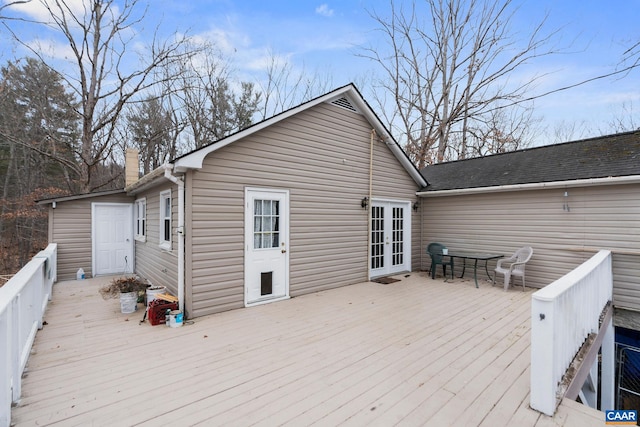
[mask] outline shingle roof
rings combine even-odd
[[[421,191],[434,191],[489,187],[522,184],[640,175],[640,131],[629,132],[534,148],[476,158],[430,165],[420,171],[430,184]]]

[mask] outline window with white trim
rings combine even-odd
[[[142,242],[146,241],[146,199],[142,198],[135,201],[135,239]]]
[[[161,248],[171,250],[171,190],[167,190],[160,193],[160,207],[159,205],[160,219],[159,242]]]

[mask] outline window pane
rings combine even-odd
[[[261,234],[256,234],[258,233],[254,234],[254,249],[258,249],[262,248],[261,241]]]
[[[274,204],[273,210],[273,214],[275,215],[279,215],[279,201],[273,201],[273,206]]]
[[[263,231],[272,231],[272,227],[271,220],[269,217],[264,217],[263,219],[262,217]]]
[[[271,201],[264,201],[264,208],[263,215],[268,216],[269,214],[270,216],[272,211],[271,206]]]
[[[171,236],[170,229],[170,220],[166,219],[165,218],[164,225],[164,241],[170,241],[170,234]]]
[[[260,200],[254,200],[254,215],[262,215],[262,201]]]

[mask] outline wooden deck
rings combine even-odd
[[[518,288],[505,292],[484,282],[476,290],[472,280],[434,281],[422,273],[414,273],[389,286],[369,282],[274,303],[195,319],[181,328],[140,324],[142,308],[133,315],[120,314],[117,300],[102,301],[96,290],[107,278],[55,284],[54,297],[46,316],[47,324],[37,337],[23,384],[23,399],[11,412],[15,426],[40,425],[143,425],[147,426],[186,425],[322,425],[543,426],[603,426],[604,414],[573,402],[564,402],[553,419],[529,409],[530,321],[530,293]]]

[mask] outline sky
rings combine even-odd
[[[150,37],[157,27],[164,34],[185,33],[213,42],[233,63],[234,71],[242,81],[259,81],[265,77],[265,67],[270,55],[275,55],[308,75],[324,79],[332,89],[354,81],[373,106],[371,88],[367,83],[376,69],[375,64],[361,56],[363,47],[376,47],[383,43],[376,23],[371,17],[372,11],[384,17],[389,15],[390,0],[293,1],[265,0],[151,0],[143,24],[137,27],[136,43]],[[521,0],[513,3],[518,6],[513,18],[513,30],[524,34],[547,15],[547,31],[558,30],[555,43],[563,52],[530,65],[519,72],[523,76],[536,74],[543,76],[529,95],[535,96],[612,72],[616,69],[624,51],[640,39],[640,0]],[[635,116],[634,123],[640,126],[640,70],[636,69],[626,75],[602,79],[537,99],[534,106],[540,132],[536,145],[555,142],[553,134],[562,127],[569,140],[607,133],[608,126],[614,119]],[[0,27],[0,63],[26,55],[24,48],[12,41],[6,28]],[[43,39],[49,36],[43,28],[13,21],[11,25],[23,40]],[[37,18],[43,13],[36,2],[0,13],[7,15]],[[68,0],[69,4],[79,6],[83,0]],[[397,5],[403,4],[402,0],[395,0]]]

